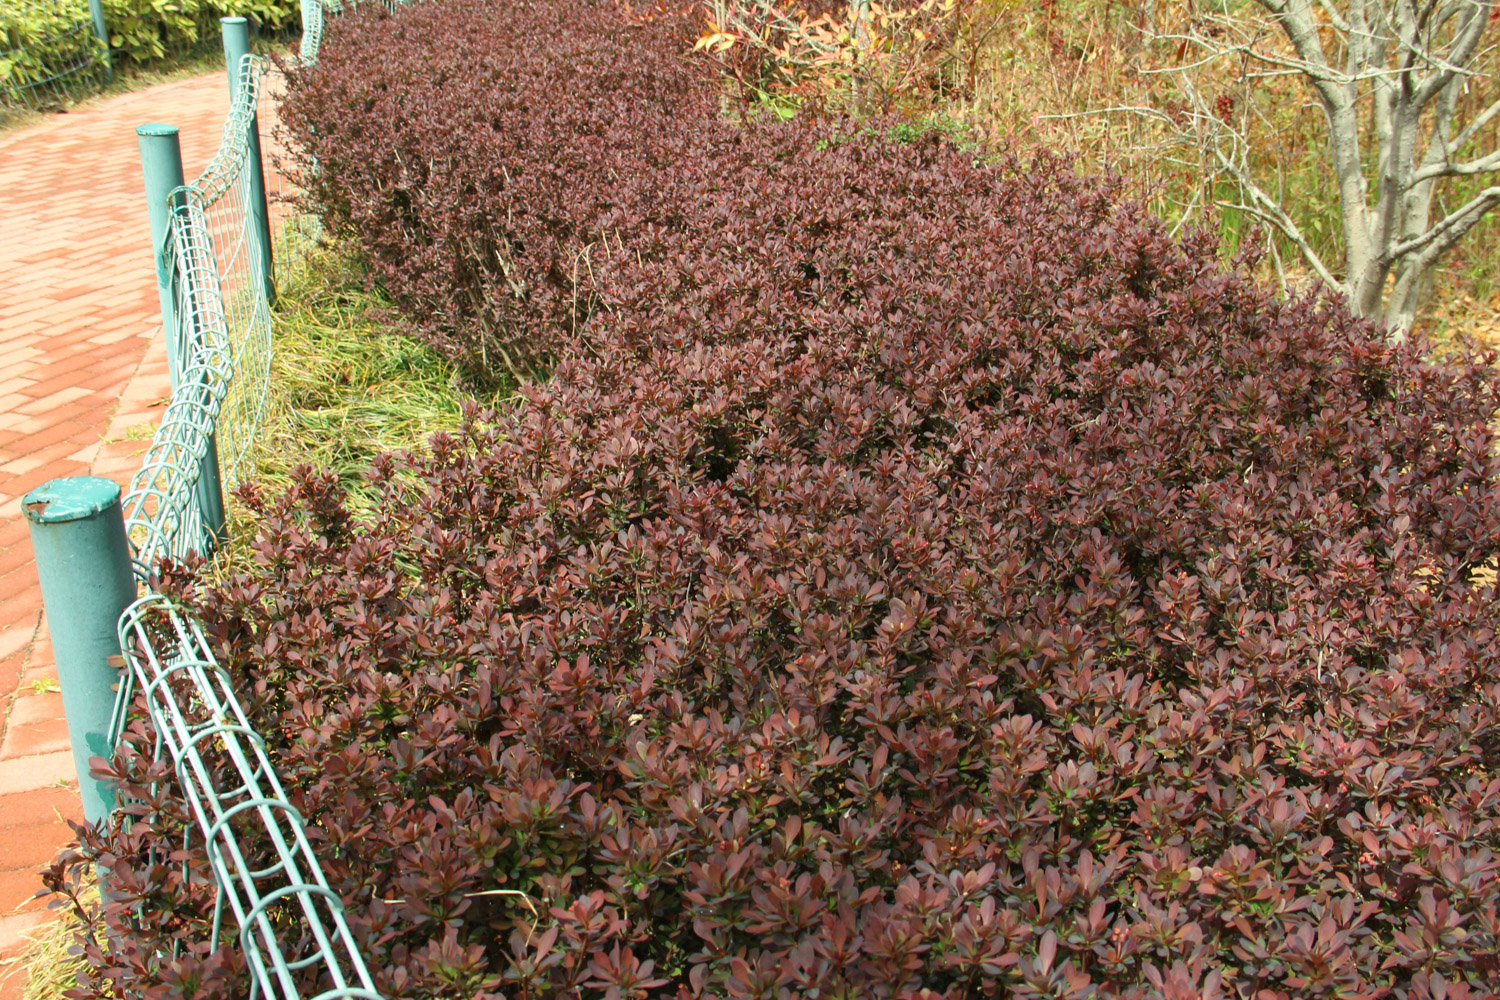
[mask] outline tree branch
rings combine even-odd
[[[1393,262],[1409,254],[1426,249],[1423,256],[1433,260],[1451,247],[1481,221],[1490,209],[1500,204],[1500,186],[1493,186],[1483,190],[1467,203],[1430,228],[1427,232],[1392,247],[1385,255],[1386,260]]]
[[[1467,17],[1462,23],[1449,47],[1447,59],[1440,59],[1434,55],[1423,51],[1423,55],[1441,69],[1422,81],[1413,94],[1413,100],[1416,108],[1422,108],[1458,75],[1471,73],[1467,68],[1488,25],[1491,0],[1467,0]],[[1414,48],[1417,42],[1413,39]]]
[[[1320,39],[1308,11],[1307,0],[1257,0],[1279,23],[1302,60],[1318,73],[1308,72],[1309,78],[1330,110],[1343,109],[1350,101],[1341,87],[1335,86],[1333,78],[1336,73],[1329,64]]]
[[[1242,211],[1269,224],[1292,240],[1320,277],[1330,288],[1343,289],[1343,284],[1329,272],[1300,231],[1284,213],[1267,211],[1261,208],[1242,202],[1233,202],[1216,200],[1215,204],[1221,208]]]
[[[1500,113],[1500,99],[1498,99],[1478,115],[1460,133],[1454,140],[1451,148],[1451,152],[1459,152],[1473,140],[1488,122]]]
[[[1332,25],[1339,31],[1347,35],[1351,32],[1351,23],[1342,16],[1331,0],[1319,0],[1319,4],[1327,15]]]
[[[1322,260],[1290,215],[1283,210],[1270,195],[1253,180],[1247,172],[1215,146],[1215,155],[1222,168],[1232,176],[1254,204],[1242,203],[1238,204],[1217,202],[1221,207],[1237,208],[1264,220],[1277,228],[1296,244],[1304,257],[1324,281],[1332,287],[1342,286],[1331,270]]]
[[[1453,176],[1469,176],[1500,171],[1500,149],[1484,156],[1464,163],[1443,163],[1423,168],[1414,173],[1407,185],[1408,190],[1421,183],[1438,177]]]

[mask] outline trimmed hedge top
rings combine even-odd
[[[314,192],[426,334],[482,377],[496,377],[494,351],[558,363],[551,377],[421,454],[383,457],[371,473],[382,502],[355,518],[331,476],[307,469],[286,497],[244,496],[263,513],[253,569],[216,582],[170,567],[165,580],[199,613],[249,697],[388,997],[1467,997],[1499,991],[1500,700],[1493,565],[1500,543],[1493,359],[1396,345],[1334,303],[1274,300],[1200,234],[1179,243],[1104,180],[1077,177],[1047,155],[982,164],[935,136],[902,144],[877,124],[718,122],[710,83],[682,61],[673,24],[625,25],[608,3],[461,1],[341,20],[318,66],[294,79],[287,114],[324,167]],[[137,820],[130,832],[86,832],[83,850],[114,873],[84,995],[136,988],[164,996],[232,995],[238,956],[200,944],[213,904],[201,857],[153,865],[149,850],[178,844],[185,819],[138,725],[117,770]]]

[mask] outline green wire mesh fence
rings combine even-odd
[[[120,638],[129,670],[128,698],[138,684],[157,737],[157,753],[167,755],[197,826],[218,888],[210,946],[220,945],[225,909],[233,916],[251,977],[250,998],[273,997],[295,1000],[300,997],[297,973],[314,967],[320,987],[316,1000],[380,1000],[343,915],[343,902],[327,883],[299,816],[278,780],[264,744],[240,706],[226,671],[218,664],[199,626],[159,595],[149,595],[128,608],[120,623]],[[273,847],[274,860],[259,861],[242,847],[241,837]]]
[[[247,136],[262,94],[267,62],[256,56],[244,57],[219,149],[201,176],[170,193],[168,237],[156,251],[164,260],[172,285],[173,316],[165,333],[177,368],[174,389],[165,416],[124,499],[125,521],[142,581],[159,558],[211,552],[216,541],[204,522],[195,496],[204,462],[212,449],[231,485],[236,479],[266,404],[271,353],[271,316],[258,233],[250,221],[250,148]]]
[[[300,998],[299,984],[317,983],[314,1000],[380,1000],[345,918],[343,902],[327,883],[300,817],[277,778],[264,741],[256,732],[198,624],[150,587],[150,572],[161,558],[213,552],[217,530],[205,515],[205,488],[217,494],[221,484],[205,480],[218,468],[227,487],[245,473],[245,457],[267,405],[272,341],[271,285],[261,228],[253,219],[256,202],[254,125],[262,99],[277,83],[265,59],[247,54],[241,62],[220,150],[200,177],[170,193],[170,224],[158,253],[167,265],[174,316],[168,318],[169,355],[174,359],[174,390],[165,415],[122,504],[137,574],[147,593],[120,618],[119,636],[126,667],[110,729],[117,742],[134,707],[143,709],[156,738],[155,752],[170,761],[217,886],[211,944],[219,945],[228,913],[251,975],[250,997]],[[272,214],[278,254],[293,253],[313,230],[286,207],[291,187],[282,181]],[[321,0],[303,0],[302,61],[314,62],[322,38],[324,7]]]
[[[250,223],[251,175],[249,128],[258,106],[265,60],[246,55],[219,150],[199,179],[173,191],[167,243],[160,249],[173,283],[169,357],[176,359],[175,388],[162,423],[124,500],[125,522],[139,561],[149,567],[165,555],[180,559],[192,552],[209,552],[215,543],[213,526],[204,524],[199,496],[201,469],[212,452],[227,485],[236,482],[267,401],[271,351],[271,318],[259,231]]]
[[[303,4],[303,32],[299,49],[299,59],[305,66],[315,63],[321,46],[324,27],[323,4],[314,2]]]
[[[55,109],[81,97],[96,88],[107,66],[105,50],[86,0],[6,0],[0,7],[0,122],[21,113]]]

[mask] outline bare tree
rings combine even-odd
[[[1486,105],[1464,100],[1491,48],[1497,0],[1253,0],[1265,17],[1245,17],[1231,0],[1212,0],[1213,10],[1199,9],[1181,34],[1157,36],[1194,55],[1174,68],[1184,105],[1170,115],[1153,108],[1149,112],[1195,134],[1208,168],[1233,178],[1242,196],[1233,206],[1273,226],[1293,242],[1325,283],[1343,290],[1358,314],[1385,320],[1397,337],[1409,330],[1437,263],[1500,202],[1500,146],[1487,126],[1500,114],[1500,99]],[[1232,58],[1247,88],[1271,76],[1291,75],[1303,77],[1326,120],[1328,146],[1342,217],[1343,264],[1323,259],[1271,182],[1252,167],[1253,101],[1227,102],[1222,92],[1210,99],[1204,73]],[[1455,176],[1484,179],[1460,205],[1437,211],[1440,184]]]

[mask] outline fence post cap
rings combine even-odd
[[[28,520],[40,524],[61,523],[88,518],[100,513],[119,502],[121,494],[120,486],[112,480],[103,477],[84,476],[54,479],[36,488],[25,496],[22,506]]]
[[[179,130],[178,126],[160,123],[148,123],[137,126],[136,131],[137,136],[168,136],[178,134]]]

